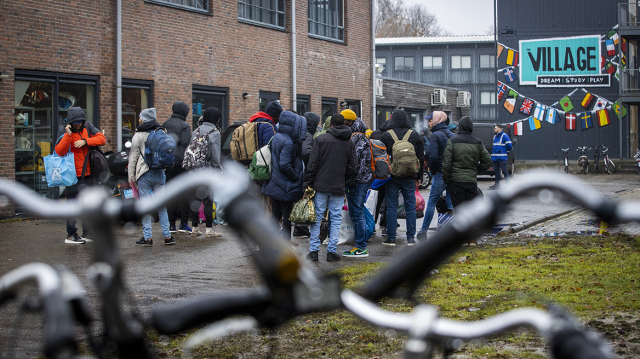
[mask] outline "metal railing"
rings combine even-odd
[[[640,70],[634,70],[626,69],[621,72],[620,83],[622,93],[633,93],[640,92]]]
[[[621,29],[628,28],[640,28],[638,20],[638,14],[640,14],[640,8],[639,4],[635,3],[619,3],[618,22]]]

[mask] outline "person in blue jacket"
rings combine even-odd
[[[263,185],[260,193],[271,198],[273,216],[278,223],[282,219],[282,231],[284,239],[291,240],[291,223],[289,219],[294,203],[303,197],[303,181],[304,177],[303,164],[301,156],[301,147],[306,135],[307,124],[304,118],[287,110],[280,113],[279,118],[279,131],[273,138],[270,145],[271,151],[271,177]]]
[[[512,148],[512,143],[508,135],[504,133],[501,125],[495,125],[494,129],[493,146],[491,153],[491,157],[496,181],[494,185],[489,187],[489,189],[498,189],[500,186],[501,176],[500,171],[504,176],[506,182],[509,177],[509,175],[507,167],[508,153]]]

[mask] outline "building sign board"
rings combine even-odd
[[[519,40],[520,62],[520,73],[519,80],[520,85],[533,85],[539,87],[559,87],[576,86],[587,87],[591,86],[610,87],[609,75],[601,75],[600,65],[601,47],[600,35],[528,40]]]

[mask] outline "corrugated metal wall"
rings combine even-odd
[[[527,1],[497,0],[498,18],[498,42],[508,47],[518,50],[520,40],[591,35],[604,35],[617,24],[617,1],[607,0],[545,0]],[[565,117],[560,115],[561,121],[556,124],[543,122],[538,130],[530,131],[528,121],[524,122],[524,135],[516,137],[517,144],[514,148],[515,159],[534,160],[561,160],[563,156],[560,147],[570,147],[569,159],[578,159],[576,146],[590,146],[603,144],[610,147],[609,155],[614,158],[620,156],[620,128],[622,124],[624,139],[628,134],[628,127],[626,121],[620,122],[613,111],[609,111],[612,124],[602,127],[598,127],[594,118],[594,127],[583,131],[578,121],[576,131],[565,130]],[[557,102],[575,89],[571,87],[557,88],[538,88],[534,86],[519,86],[518,81],[506,84],[522,95],[517,101],[515,110],[512,115],[503,107],[506,96],[496,106],[499,123],[508,123],[529,117],[518,112],[524,96],[548,106]],[[613,102],[617,101],[619,92],[618,81],[611,75],[611,87],[590,87],[584,88],[589,92]],[[574,95],[570,97],[575,108],[572,112],[581,112],[588,111],[579,104],[586,93],[579,89]],[[498,70],[506,67],[506,49],[497,61]],[[498,81],[506,83],[504,74],[498,71]],[[628,141],[624,140],[623,153],[628,153]],[[606,55],[606,48],[602,42],[603,55]]]

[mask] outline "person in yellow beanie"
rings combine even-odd
[[[344,124],[349,127],[356,121],[357,117],[357,116],[354,111],[353,111],[350,109],[346,109],[341,112],[345,120],[345,122]]]

